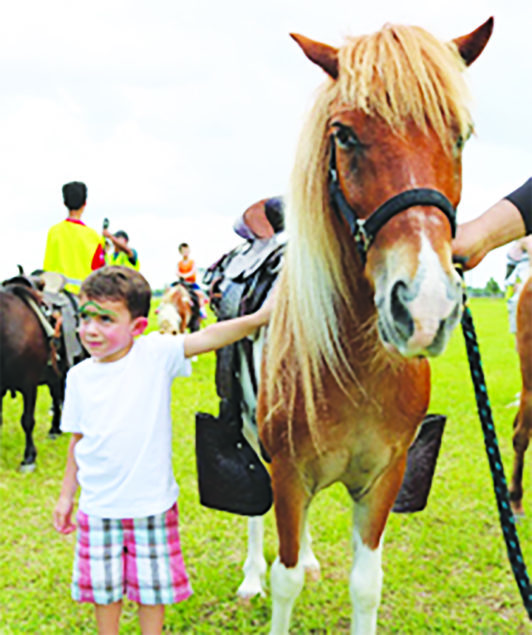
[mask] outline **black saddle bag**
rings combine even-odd
[[[200,504],[210,508],[247,516],[259,516],[264,514],[272,507],[273,497],[269,473],[241,432],[241,424],[231,420],[231,410],[221,405],[219,418],[207,413],[196,413],[196,458]]]
[[[398,513],[411,513],[421,511],[425,508],[429,495],[441,444],[442,437],[447,416],[436,414],[428,414],[422,423],[418,434],[408,451],[407,465],[401,487],[391,511]]]

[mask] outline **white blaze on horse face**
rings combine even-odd
[[[423,231],[419,236],[420,246],[415,273],[413,279],[407,269],[407,259],[402,257],[401,247],[390,251],[386,258],[385,271],[377,277],[375,301],[378,311],[378,326],[381,337],[385,344],[395,349],[404,356],[435,356],[443,351],[451,333],[460,319],[462,298],[460,278],[453,269],[450,274],[444,271],[440,257]]]
[[[459,276],[453,269],[450,276],[443,270],[439,256],[426,236],[421,233],[421,246],[418,269],[412,285],[413,289],[418,289],[417,293],[408,305],[414,326],[414,331],[407,343],[407,351],[414,355],[419,351],[426,351],[430,354],[438,354],[443,351],[452,331],[457,324],[461,314],[461,285]]]

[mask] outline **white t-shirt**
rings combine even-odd
[[[73,367],[67,374],[66,391],[61,423],[61,429],[66,432],[82,433],[82,437],[75,447],[75,457],[78,468],[78,481],[81,487],[79,507],[85,513],[103,518],[138,518],[160,513],[170,508],[177,498],[178,487],[173,473],[171,455],[171,420],[170,409],[172,380],[176,377],[190,375],[190,364],[184,355],[184,337],[153,333],[137,339],[126,356],[114,362],[102,363],[90,358]]]

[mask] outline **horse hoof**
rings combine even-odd
[[[35,471],[36,467],[36,462],[27,464],[22,463],[19,468],[19,472],[24,474],[27,473],[32,473]]]
[[[62,432],[60,431],[58,432],[49,432],[48,434],[48,438],[51,440],[55,440],[61,436]]]
[[[513,505],[511,506],[515,521],[517,522],[524,518],[525,516],[525,512],[523,507],[520,503],[519,505]]]
[[[258,596],[264,598],[266,595],[262,587],[257,587],[247,586],[241,585],[237,592],[237,598],[241,604],[249,604],[252,599],[253,598]]]

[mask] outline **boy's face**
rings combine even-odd
[[[179,250],[183,258],[187,259],[189,257],[190,249],[189,247],[183,247]]]
[[[135,336],[141,334],[147,326],[147,319],[143,317],[132,318],[124,302],[111,300],[91,300],[82,294],[80,298],[80,338],[85,348],[93,358],[100,362],[113,362],[125,356],[131,348]]]

